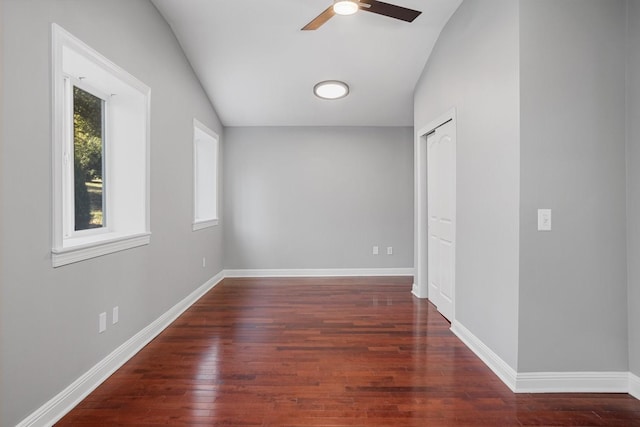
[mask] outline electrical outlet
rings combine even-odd
[[[205,268],[206,266],[206,259],[204,256],[202,259],[202,267]]]
[[[112,313],[112,324],[114,324],[118,323],[119,319],[119,307],[117,306],[113,308]]]
[[[106,312],[104,312],[99,314],[99,333],[103,333],[106,329],[107,320],[107,316]]]
[[[387,246],[387,255],[392,255],[393,253],[393,249],[390,245],[388,248]]]
[[[374,255],[378,255],[379,253],[379,247],[377,246],[373,246],[372,250],[372,254]]]

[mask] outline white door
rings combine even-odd
[[[456,154],[455,143],[455,129],[453,121],[449,121],[427,136],[427,188],[428,236],[428,297],[444,317],[451,321],[454,314],[455,256],[455,210],[456,192],[455,183],[455,158]]]

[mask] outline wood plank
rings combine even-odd
[[[640,426],[640,402],[626,394],[514,394],[468,349],[449,330],[450,326],[429,302],[411,297],[411,278],[383,278],[255,279],[226,279],[213,289],[61,420],[59,426],[223,425],[228,426],[409,426],[440,425],[507,426],[531,425]]]

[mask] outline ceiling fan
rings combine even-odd
[[[336,14],[343,15],[349,15],[355,13],[359,10],[362,10],[374,13],[409,22],[413,22],[422,12],[375,0],[334,0],[334,3],[300,30],[316,30]]]

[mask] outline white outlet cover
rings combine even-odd
[[[114,324],[118,323],[119,319],[119,307],[117,306],[113,308],[112,315],[112,324]]]
[[[372,253],[374,255],[378,255],[379,253],[379,247],[377,246],[373,246]]]
[[[106,330],[107,316],[106,312],[104,312],[99,314],[99,333],[103,333]]]
[[[392,255],[393,253],[393,249],[390,245],[388,248],[387,246],[387,255]]]

